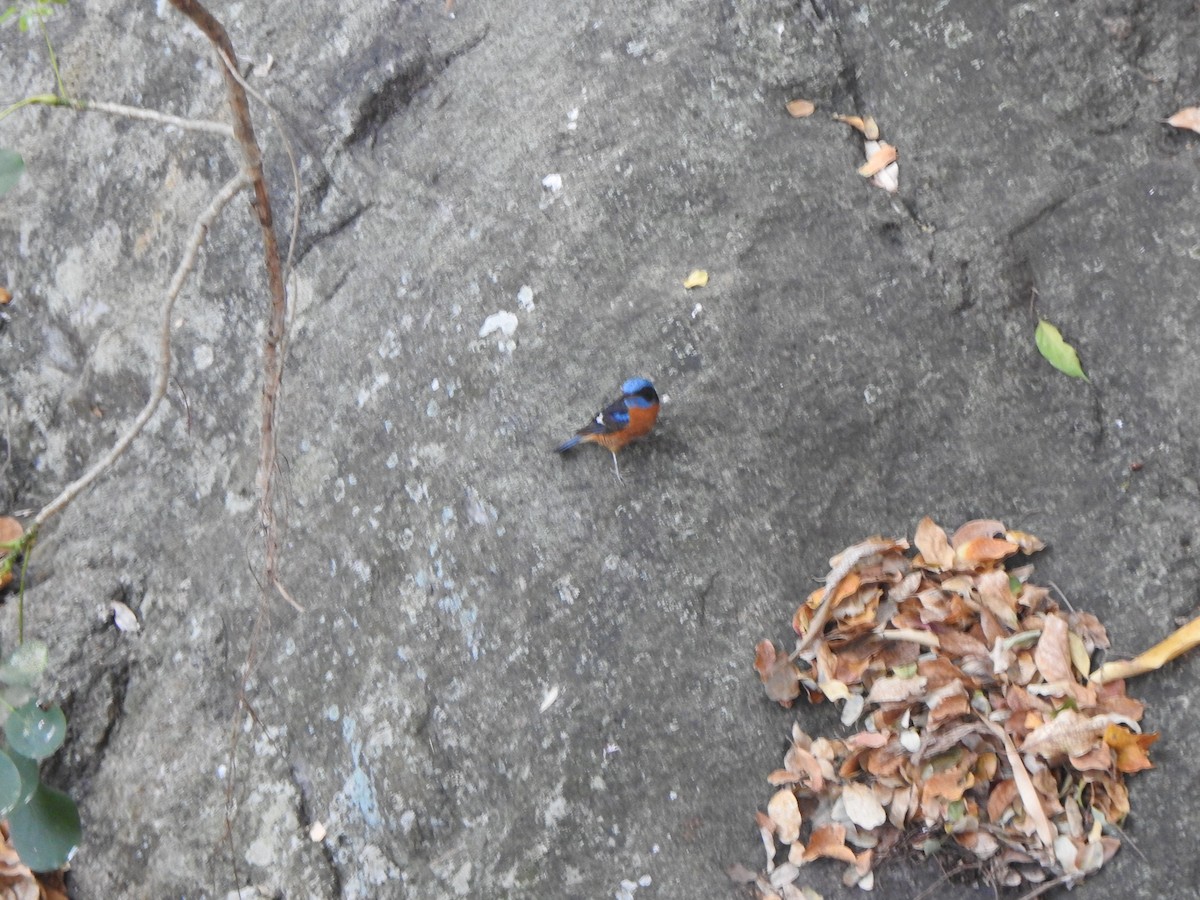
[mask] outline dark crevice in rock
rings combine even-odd
[[[310,799],[313,793],[313,785],[302,765],[293,764],[290,768],[291,779],[296,788],[298,797],[297,806],[297,817],[303,829],[308,830],[316,821],[312,813],[312,803]],[[322,839],[319,843],[322,855],[330,874],[331,896],[344,896],[343,879],[330,842]]]
[[[294,265],[299,265],[310,251],[321,242],[338,234],[350,227],[368,210],[375,204],[369,202],[354,205],[340,217],[319,230],[303,236],[298,242],[295,258]]]
[[[489,33],[486,27],[483,31],[459,47],[436,59],[424,53],[410,60],[370,91],[360,103],[349,133],[342,143],[345,150],[365,141],[373,144],[380,129],[401,110],[409,106],[418,95],[427,88],[458,59],[479,46]]]

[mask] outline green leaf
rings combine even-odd
[[[1039,321],[1035,334],[1035,342],[1041,354],[1057,369],[1067,375],[1090,382],[1083,370],[1076,350],[1064,340],[1060,331],[1053,325],[1044,319]]]
[[[44,759],[54,753],[64,742],[66,734],[66,719],[60,707],[53,706],[43,711],[34,701],[12,711],[3,726],[10,746],[18,753],[35,760]]]
[[[20,754],[8,747],[0,751],[7,756],[17,769],[21,780],[21,795],[18,802],[23,805],[32,797],[40,782],[38,762]]]
[[[6,753],[0,751],[0,818],[7,817],[12,810],[21,803],[23,795],[21,774],[14,762]]]
[[[81,841],[82,831],[78,808],[68,795],[42,784],[27,803],[16,808],[9,816],[12,846],[16,849],[22,863],[37,872],[55,871],[69,861]]]
[[[2,196],[12,188],[20,177],[24,170],[24,161],[20,155],[12,151],[0,147],[0,196]]]
[[[32,686],[38,682],[46,668],[48,657],[48,647],[41,641],[29,640],[19,646],[0,668],[0,683],[11,685]]]

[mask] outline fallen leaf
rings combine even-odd
[[[807,862],[820,857],[834,858],[849,863],[855,862],[855,853],[845,844],[846,826],[839,824],[826,824],[813,829],[802,859]]]
[[[959,561],[972,566],[997,562],[1017,552],[1020,547],[1016,544],[1005,540],[988,537],[980,537],[969,541],[956,549],[956,556]],[[1004,577],[1007,583],[1007,573],[1002,573]]]
[[[757,645],[754,667],[764,685],[768,697],[786,707],[800,694],[800,674],[798,668],[784,655],[779,654],[770,640],[763,640]]]
[[[1165,120],[1166,123],[1180,129],[1188,129],[1200,133],[1200,107],[1187,107],[1180,110],[1169,118]]]
[[[955,555],[944,530],[937,526],[930,517],[926,516],[918,523],[914,536],[914,544],[926,566],[941,570],[949,570],[953,565]]]
[[[12,296],[11,292],[6,288],[0,285],[0,305],[6,305],[11,302]]]
[[[1037,833],[1045,848],[1051,848],[1057,832],[1047,816],[1036,788],[1013,742],[1004,731],[987,720],[982,720],[1001,741],[1017,787],[1017,791],[1025,807],[1026,814],[1032,818]]]
[[[1145,751],[1159,738],[1159,733],[1136,734],[1124,727],[1116,724],[1109,724],[1105,730],[1103,738],[1105,744],[1117,752],[1117,770],[1127,774],[1154,767]]]
[[[1089,379],[1082,369],[1080,360],[1075,349],[1065,341],[1059,329],[1043,318],[1038,324],[1035,333],[1035,342],[1039,351],[1050,364],[1068,376],[1078,378],[1090,383]]]
[[[855,116],[839,114],[833,114],[832,118],[836,121],[849,125],[865,135],[866,128],[863,118],[859,116]]]
[[[897,159],[898,151],[894,146],[885,142],[868,141],[866,145],[867,161],[857,170],[860,175],[868,178],[877,174]]]
[[[683,282],[683,286],[689,290],[694,288],[707,286],[709,278],[708,271],[697,269],[689,273]]]
[[[776,836],[781,843],[790,845],[799,839],[800,830],[802,819],[796,795],[790,788],[785,787],[780,789],[773,795],[768,803],[768,814],[775,829]]]
[[[862,131],[866,139],[870,141],[875,141],[879,139],[880,131],[875,119],[869,115],[862,118]]]
[[[850,782],[843,786],[841,797],[847,816],[853,824],[859,828],[870,830],[882,825],[886,820],[885,810],[869,786],[856,782]]]
[[[1173,632],[1161,642],[1129,661],[1118,661],[1107,663],[1090,675],[1090,681],[1101,684],[1146,673],[1157,669],[1200,644],[1200,616]]]
[[[1043,630],[1034,651],[1034,660],[1044,679],[1050,683],[1072,680],[1072,665],[1067,620],[1060,615],[1051,614],[1043,619]]]
[[[787,111],[793,118],[804,118],[812,115],[815,111],[815,105],[810,101],[803,99],[794,99],[786,104]]]

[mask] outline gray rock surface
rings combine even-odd
[[[791,613],[841,547],[874,533],[908,534],[925,513],[948,525],[995,516],[1051,542],[1037,573],[1107,622],[1119,654],[1148,647],[1198,607],[1200,322],[1200,141],[1160,120],[1200,98],[1200,13],[1190,0],[1042,3],[643,2],[586,5],[537,1],[365,3],[214,4],[245,63],[274,64],[251,78],[296,144],[303,177],[292,334],[280,435],[287,514],[286,580],[307,614],[277,604],[259,633],[253,501],[265,293],[256,222],[240,200],[219,220],[177,311],[175,385],[150,428],[113,472],[48,529],[34,561],[26,628],[52,645],[53,692],[66,706],[72,735],[47,777],[79,798],[87,834],[70,876],[79,898],[241,896],[679,898],[736,896],[723,867],[762,864],[752,812],[764,804],[794,716],[766,702],[749,662],[760,637],[786,640]],[[148,396],[160,300],[193,219],[234,166],[221,140],[90,113],[30,108],[0,120],[0,144],[24,154],[29,172],[0,205],[0,276],[16,295],[0,340],[0,509],[37,508],[107,448]],[[169,6],[76,1],[48,24],[69,91],[198,118],[224,118],[224,89],[205,42]],[[1132,779],[1131,843],[1073,897],[1199,897],[1195,692],[1200,662],[1191,657],[1131,687],[1148,704],[1157,768]],[[622,483],[599,449],[560,460],[549,452],[633,374],[650,375],[668,398],[656,434],[622,456]],[[860,179],[861,140],[828,113],[872,113],[900,152],[900,193],[892,197]],[[1,29],[6,103],[53,88],[44,41]],[[1052,371],[1032,344],[1036,313],[1055,321],[1082,354],[1090,385]],[[878,897],[911,897],[940,878],[935,864],[901,858],[878,872]],[[281,138],[258,107],[281,226],[294,208]],[[114,597],[139,613],[140,635],[118,633],[104,617]],[[846,895],[837,865],[811,867],[805,877],[828,897]],[[993,896],[988,886],[940,883],[926,897]],[[252,718],[236,710],[242,664],[250,653]],[[490,314],[515,313],[513,335],[478,336]],[[793,96],[814,99],[818,115],[796,122],[782,108]],[[826,711],[798,710],[810,731],[840,729]],[[712,272],[709,287],[686,293],[680,281],[695,266]],[[13,599],[2,616],[4,648],[16,640]]]

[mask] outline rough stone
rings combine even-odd
[[[762,864],[753,811],[762,807],[793,716],[766,702],[749,662],[760,637],[786,640],[791,613],[837,550],[872,533],[908,534],[925,513],[948,525],[993,516],[1050,541],[1038,574],[1108,623],[1117,653],[1137,653],[1196,612],[1200,537],[1198,313],[1200,140],[1160,121],[1200,97],[1200,14],[1192,1],[853,5],[835,0],[586,4],[506,0],[414,4],[356,3],[214,5],[271,113],[255,109],[283,235],[296,205],[281,128],[298,154],[300,217],[280,445],[287,523],[284,578],[306,613],[275,603],[258,631],[254,476],[266,293],[256,221],[239,200],[218,220],[178,308],[170,399],[113,472],[48,527],[32,564],[25,629],[51,644],[52,694],[66,706],[72,734],[46,776],[79,800],[87,834],[69,877],[78,898],[242,896],[679,898],[738,896],[723,867]],[[24,155],[27,174],[0,203],[0,277],[15,295],[0,333],[0,512],[39,507],[108,447],[148,396],[161,298],[194,218],[236,166],[221,139],[90,113],[31,107],[0,120],[0,144]],[[69,93],[199,118],[225,117],[221,75],[201,37],[166,5],[99,2],[69,4],[46,24]],[[1073,897],[1197,897],[1195,657],[1139,681],[1158,768],[1132,779],[1128,845]],[[603,452],[550,453],[631,375],[651,376],[667,400],[656,434],[623,455],[621,483]],[[829,113],[871,113],[900,153],[900,192],[892,197],[857,176],[862,141]],[[54,88],[43,40],[0,29],[8,102]],[[1067,380],[1038,357],[1032,333],[1041,314],[1078,347],[1092,383]],[[878,896],[913,896],[940,879],[935,865],[906,857],[878,871]],[[802,875],[827,897],[846,896],[837,866],[813,866]],[[992,896],[990,887],[940,883],[926,897]],[[111,626],[113,599],[139,615],[136,635]],[[516,330],[478,336],[488,315],[513,312]],[[783,108],[795,96],[815,101],[817,115],[793,121]],[[810,730],[838,730],[836,715],[803,709]],[[688,293],[680,282],[695,267],[710,271],[709,286]],[[16,638],[11,595],[0,626],[6,649]],[[247,658],[250,715],[237,704]]]

